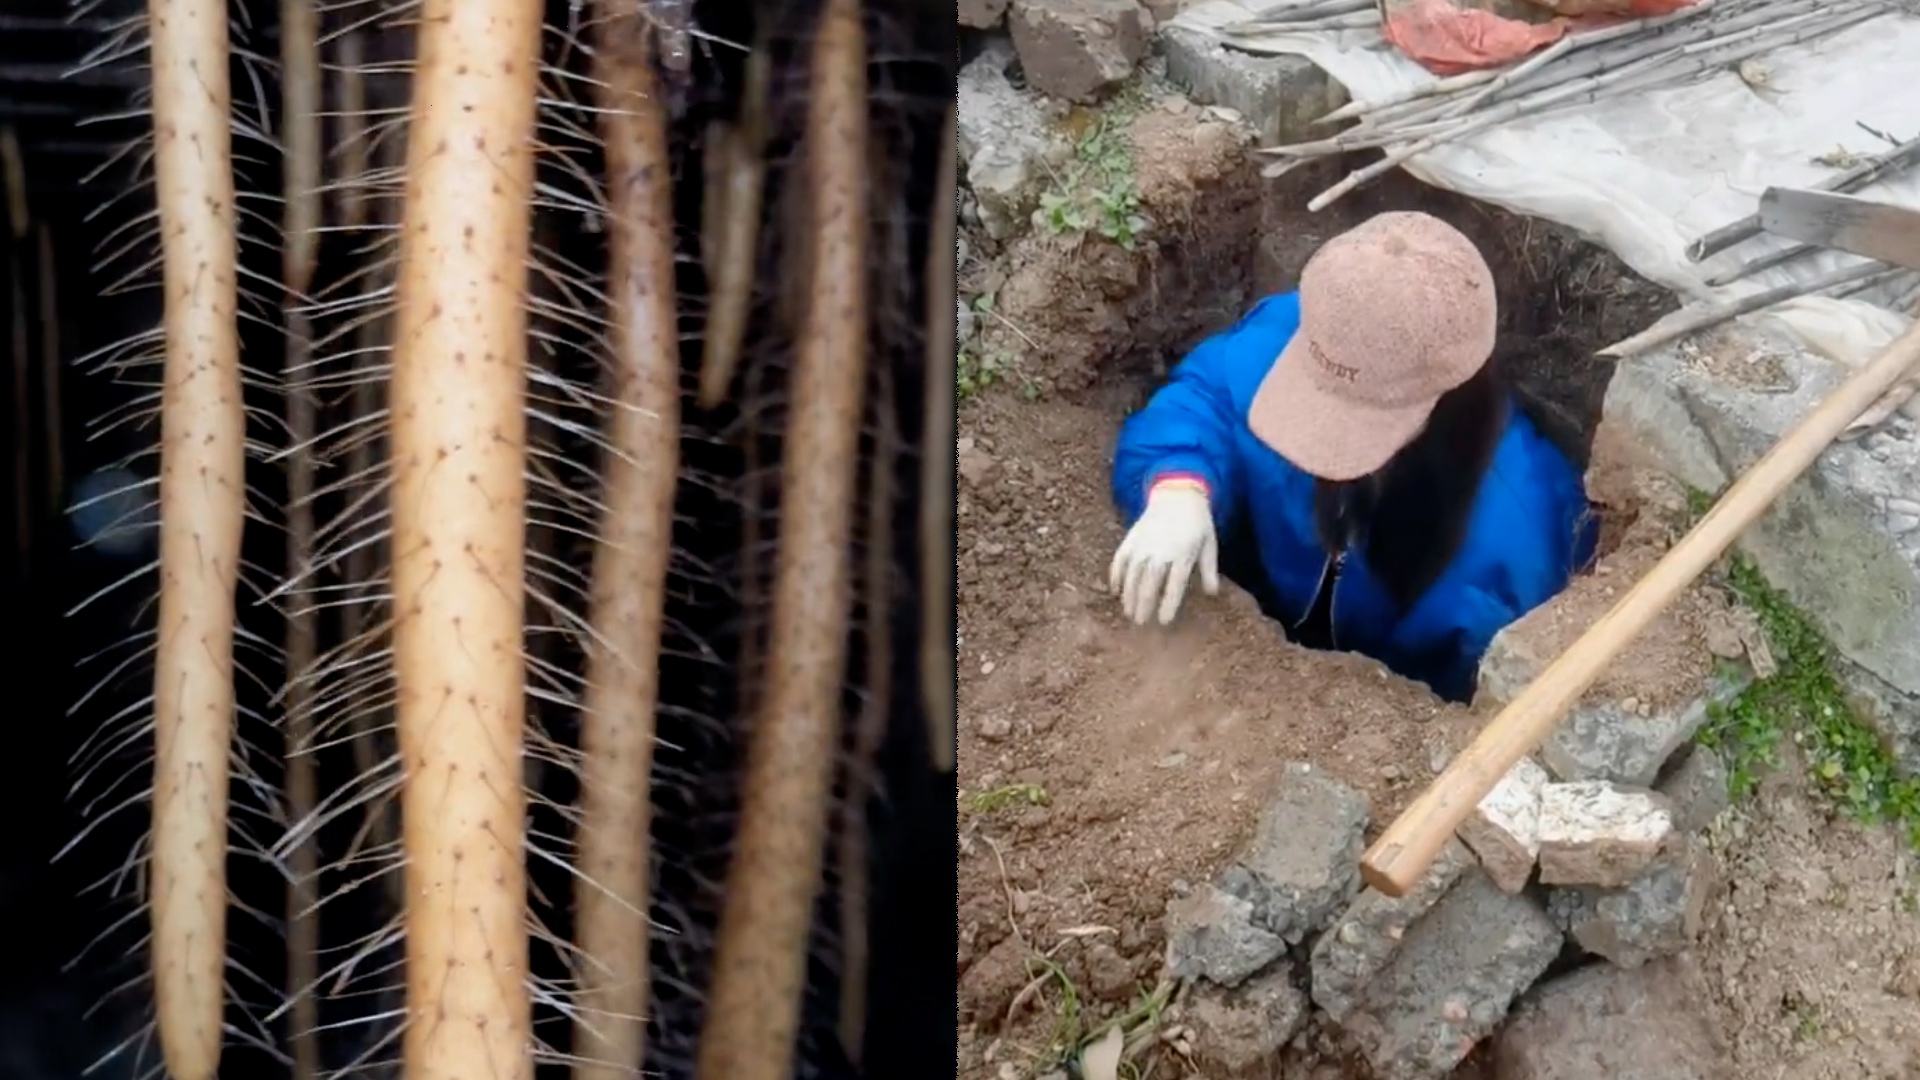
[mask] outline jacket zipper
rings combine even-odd
[[[1344,567],[1346,552],[1342,551],[1326,560],[1315,592],[1310,598],[1308,608],[1292,625],[1296,632],[1311,618],[1320,596],[1323,592],[1328,592],[1328,636],[1330,646],[1337,649],[1337,584]]]

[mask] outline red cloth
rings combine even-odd
[[[1435,74],[1444,76],[1482,69],[1503,67],[1560,40],[1569,30],[1614,22],[1619,17],[1644,18],[1667,14],[1691,5],[1698,0],[1567,0],[1563,4],[1548,0],[1535,0],[1552,11],[1567,7],[1587,13],[1575,18],[1560,16],[1539,24],[1508,18],[1480,9],[1460,6],[1451,0],[1413,0],[1403,5],[1390,5],[1383,23],[1383,37],[1404,54]]]

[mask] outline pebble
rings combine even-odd
[[[986,661],[980,667],[980,673],[983,675],[991,675],[996,668],[996,664],[991,661]]]
[[[1010,735],[1012,728],[1011,721],[1005,717],[989,716],[981,719],[977,725],[978,734],[984,739],[991,741],[1002,739]]]
[[[1886,522],[1888,530],[1896,534],[1904,534],[1920,528],[1920,516],[1908,514],[1893,513],[1887,517]]]

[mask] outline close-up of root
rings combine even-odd
[[[938,974],[953,922],[952,510],[953,50],[944,10],[893,2],[404,0],[51,0],[18,22],[43,38],[17,57],[0,31],[0,116],[12,267],[40,258],[45,285],[11,292],[16,433],[7,504],[21,507],[15,573],[35,590],[15,618],[53,618],[30,662],[47,672],[47,763],[71,780],[45,812],[49,869],[0,901],[48,928],[35,959],[0,982],[0,1075],[128,1077],[683,1078],[896,1077],[943,1069],[954,1042],[953,985]],[[10,121],[9,66],[40,71],[57,53],[62,77],[40,84],[93,141]],[[12,1023],[12,1001],[78,1002],[60,1026]]]
[[[163,250],[165,353],[161,404],[159,586],[155,652],[151,859],[148,875],[154,1001],[162,1056],[174,1080],[211,1080],[219,1065],[223,1036],[229,759],[235,702],[233,644],[244,503],[244,410],[239,359],[236,209],[231,151],[226,14],[218,0],[162,0],[151,7],[155,192]]]

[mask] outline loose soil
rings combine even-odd
[[[1142,163],[1205,159],[1196,183],[1166,181],[1147,212],[1189,224],[1166,250],[1126,253],[1102,241],[1029,238],[977,261],[962,274],[962,296],[1000,290],[999,316],[983,331],[1017,356],[1020,373],[961,406],[957,567],[960,635],[959,988],[961,1080],[1024,1080],[1055,1068],[1061,1043],[1135,1006],[1160,978],[1166,900],[1215,875],[1247,837],[1280,765],[1307,760],[1368,795],[1376,830],[1410,800],[1486,718],[1445,704],[1366,659],[1299,650],[1230,585],[1219,598],[1192,594],[1174,628],[1132,627],[1107,592],[1106,569],[1122,534],[1106,493],[1112,440],[1121,417],[1144,400],[1156,371],[1259,293],[1280,287],[1339,220],[1245,207],[1245,186],[1220,161],[1251,171],[1239,144],[1191,122],[1134,128]],[[1831,820],[1790,761],[1715,833],[1726,871],[1697,950],[1712,985],[1707,1000],[1738,1075],[1764,1080],[1890,1080],[1920,1075],[1920,925],[1910,858],[1887,832]],[[1535,408],[1558,412],[1564,439],[1585,462],[1606,377],[1592,350],[1644,327],[1666,303],[1597,254],[1551,228],[1505,219],[1397,180],[1355,198],[1354,215],[1410,204],[1481,222],[1475,232],[1513,296],[1503,352]],[[1622,585],[1677,536],[1683,503],[1670,489],[1651,495],[1640,464],[1611,457],[1602,444],[1589,487],[1607,509],[1603,545]],[[1725,597],[1708,590],[1686,600],[1683,631],[1629,652],[1608,675],[1610,693],[1662,693],[1703,666],[1702,646],[1728,619]],[[1279,1075],[1310,1080],[1368,1076],[1317,1025],[1295,1042]],[[1172,1040],[1148,1057],[1152,1077],[1201,1076]],[[1196,212],[1223,189],[1221,216]],[[1186,245],[1202,227],[1221,246]],[[1177,1009],[1162,1014],[1167,1031],[1178,1032]]]

